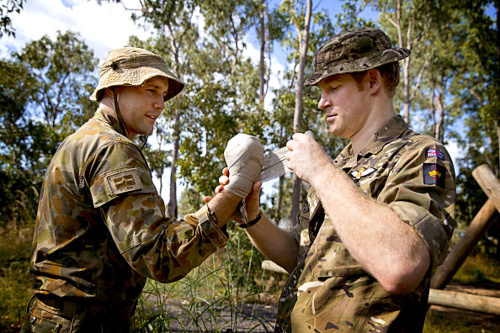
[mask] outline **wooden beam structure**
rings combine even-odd
[[[500,298],[485,296],[467,294],[462,292],[448,291],[445,290],[431,289],[429,295],[429,304],[459,309],[472,311],[491,314],[500,315]]]

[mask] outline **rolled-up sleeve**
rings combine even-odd
[[[385,186],[378,197],[380,201],[387,203],[399,216],[403,220],[412,226],[421,238],[429,250],[431,256],[433,268],[442,263],[447,254],[449,244],[455,225],[454,217],[455,201],[455,176],[452,161],[446,150],[442,145],[430,140],[422,140],[415,142],[404,152],[388,175]]]
[[[184,219],[176,220],[166,216],[164,202],[157,192],[153,184],[150,170],[141,152],[135,146],[128,144],[119,144],[103,148],[94,158],[93,163],[89,163],[90,191],[95,208],[100,207],[107,227],[116,246],[121,254],[134,270],[147,277],[164,282],[171,282],[180,279],[200,264],[218,249],[226,245],[229,235],[218,227],[214,214],[207,213],[198,217],[192,214],[186,215]]]

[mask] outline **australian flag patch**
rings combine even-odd
[[[425,185],[436,185],[442,188],[445,188],[445,184],[446,168],[441,165],[433,163],[423,163],[423,171],[424,177],[423,181]]]

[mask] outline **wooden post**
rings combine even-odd
[[[474,218],[464,235],[459,240],[447,257],[443,264],[437,269],[431,281],[431,287],[437,289],[443,289],[449,282],[465,260],[474,247],[494,221],[497,219],[500,209],[500,182],[486,165],[481,165],[475,169],[472,173],[474,177],[485,193],[488,195],[489,199]]]
[[[500,315],[500,298],[486,296],[474,295],[459,292],[430,289],[429,298],[429,304],[461,309],[478,312]]]
[[[475,179],[488,197],[493,203],[497,210],[500,211],[500,182],[494,174],[487,165],[482,165],[473,170],[472,174]]]

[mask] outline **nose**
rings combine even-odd
[[[154,103],[153,104],[154,108],[161,111],[165,108],[165,104],[164,99],[162,95],[160,95],[160,96],[154,99]]]
[[[329,106],[331,106],[331,103],[327,97],[327,93],[323,90],[322,91],[321,97],[318,103],[318,108],[323,110]]]

